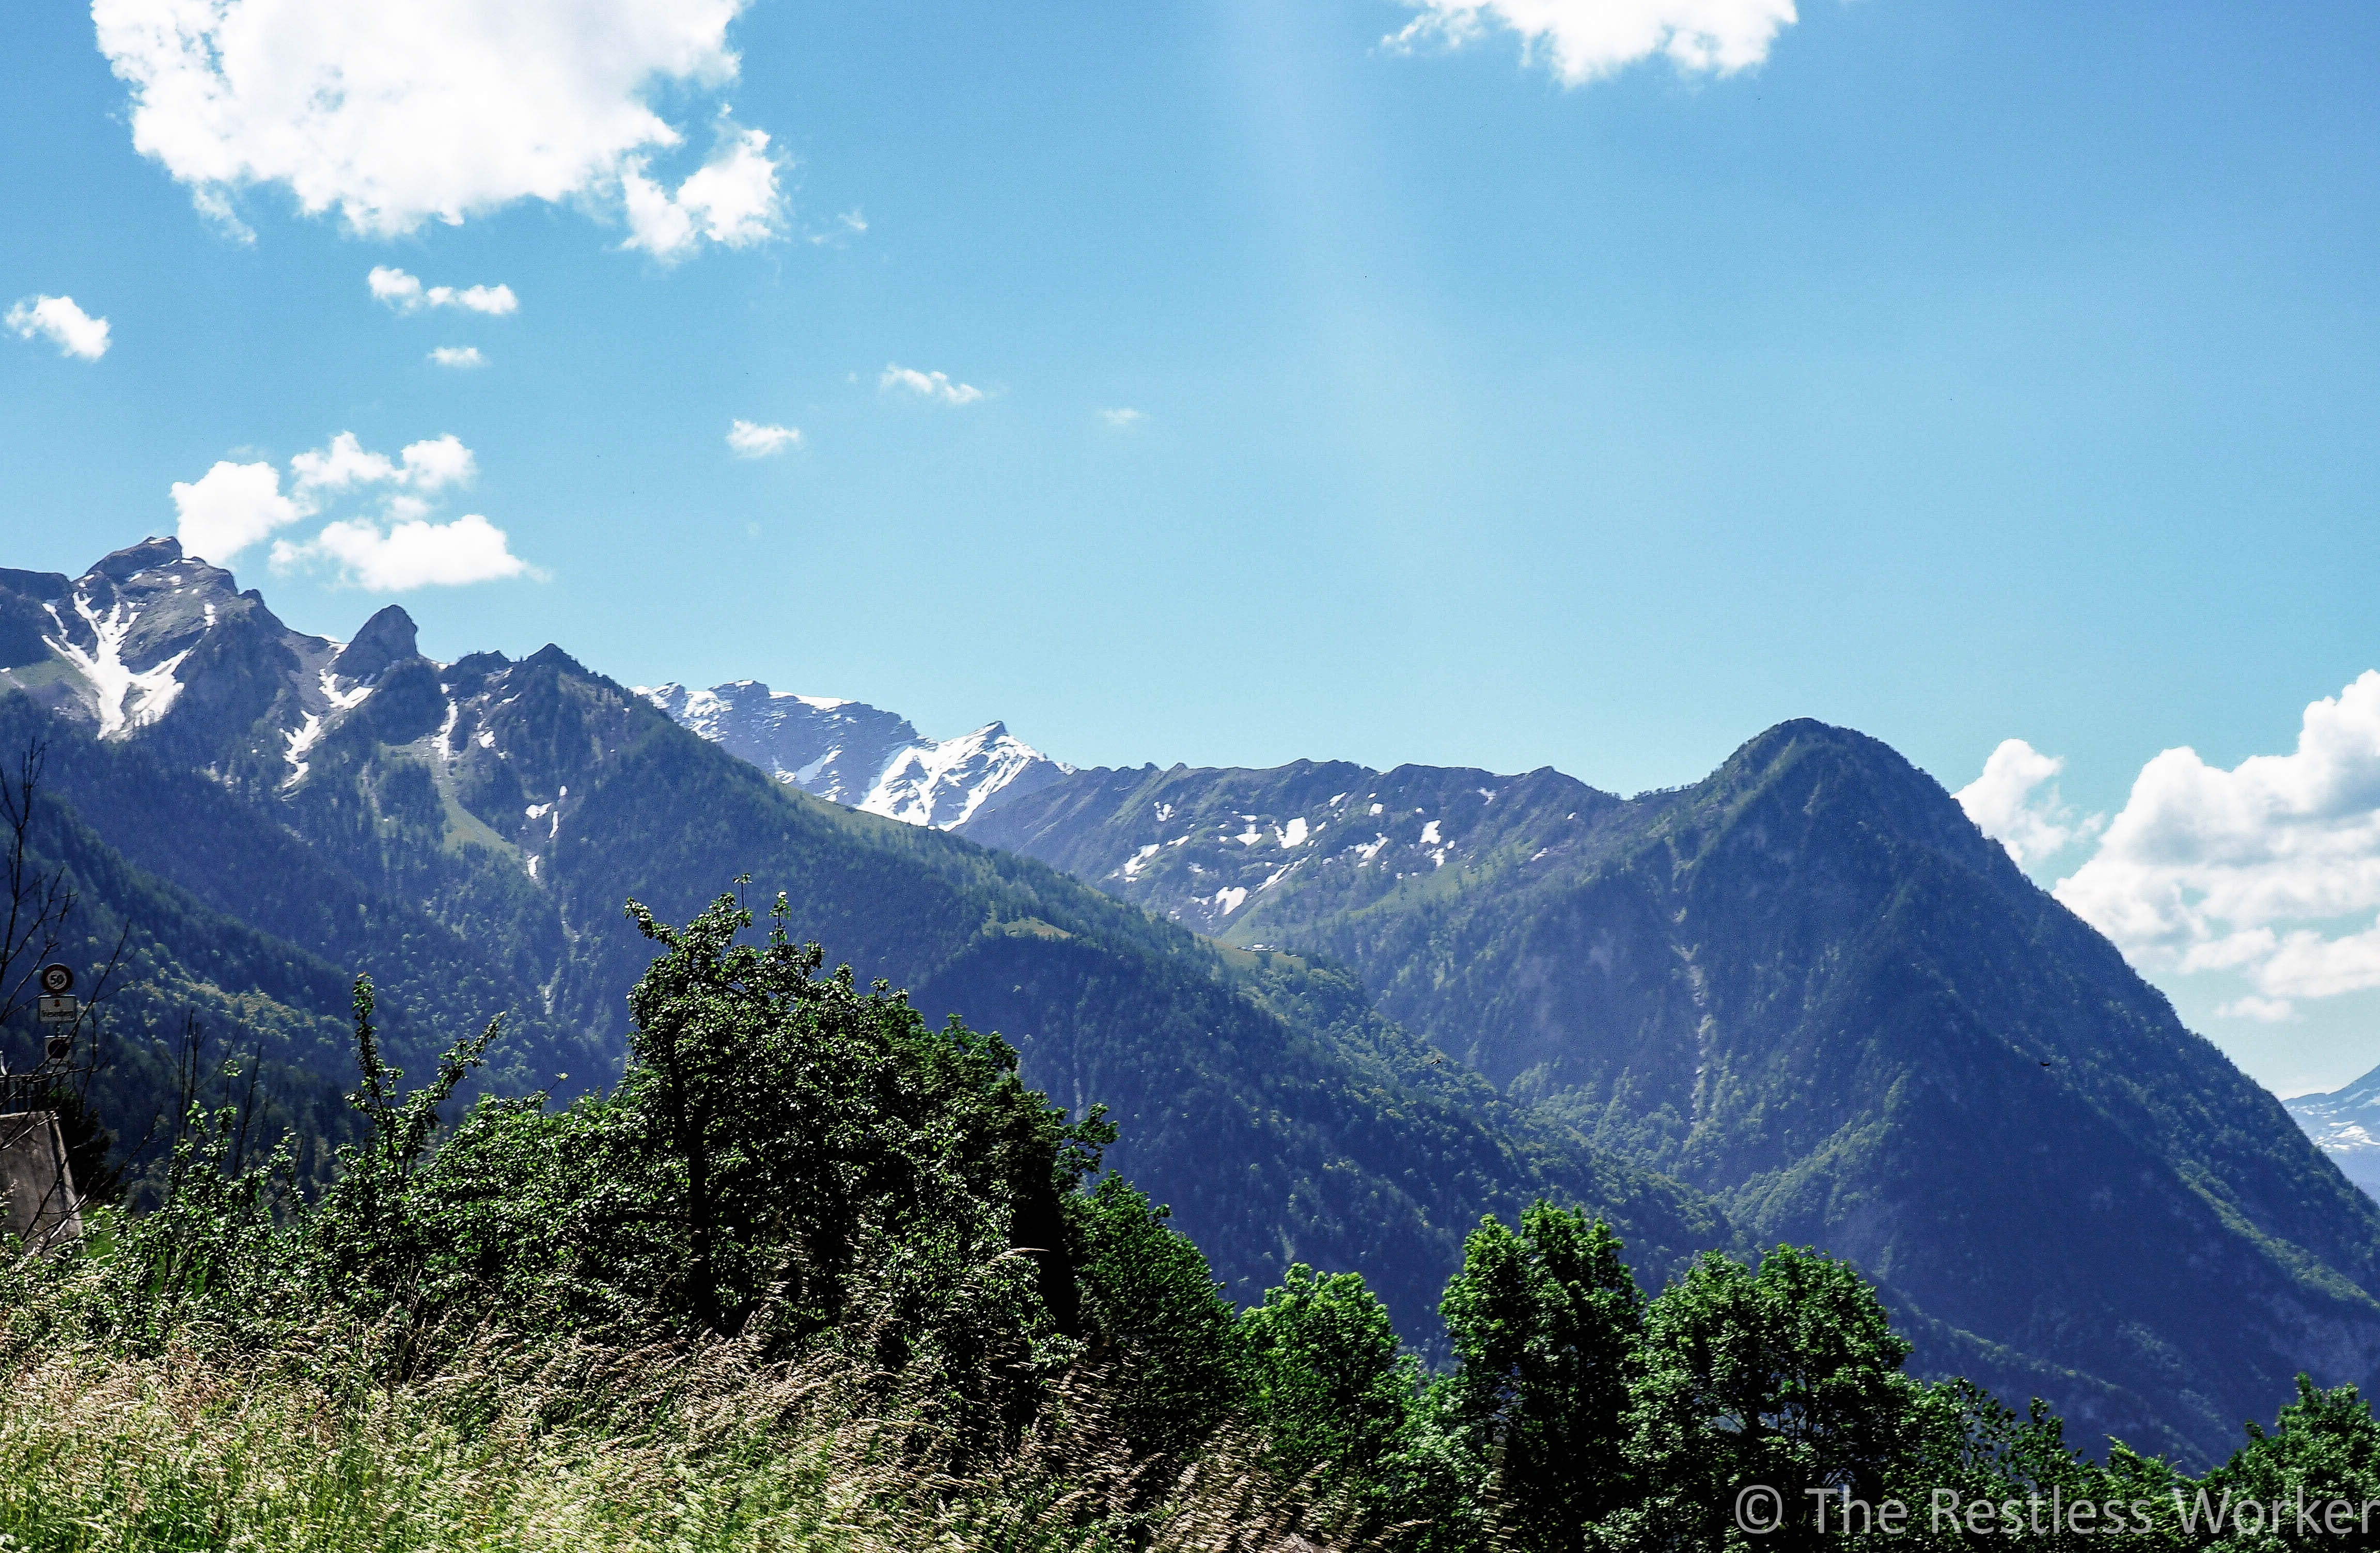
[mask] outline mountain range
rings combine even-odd
[[[2290,1114],[2347,1176],[2367,1193],[2380,1197],[2380,1068],[2335,1091],[2297,1096],[2283,1102]]]
[[[936,829],[953,829],[1007,798],[1038,789],[1072,770],[1017,739],[996,721],[962,736],[939,741],[921,738],[906,719],[853,700],[802,696],[747,680],[696,690],[674,684],[636,690],[674,720],[782,781],[824,799],[866,812]]]
[[[1028,1079],[1075,1111],[1104,1103],[1123,1132],[1109,1160],[1172,1208],[1237,1296],[1252,1299],[1298,1260],[1365,1271],[1416,1341],[1436,1330],[1434,1304],[1471,1224],[1549,1194],[1611,1215],[1649,1280],[1708,1244],[1735,1243],[1703,1195],[1519,1113],[1371,1011],[1360,987],[1336,967],[1225,949],[1026,859],[812,797],[674,723],[650,702],[549,647],[517,662],[490,652],[439,664],[419,655],[409,618],[384,609],[345,645],[292,632],[227,574],[156,540],[109,557],[82,576],[0,572],[11,635],[0,658],[0,750],[46,742],[50,797],[37,845],[81,893],[81,959],[96,962],[128,927],[134,976],[101,1100],[120,1136],[145,1136],[178,1102],[160,1045],[187,1008],[264,1065],[321,1150],[335,1139],[335,1092],[353,1079],[343,1030],[347,975],[372,972],[397,1060],[418,1073],[440,1046],[509,1011],[487,1083],[565,1095],[608,1079],[625,1053],[625,994],[650,953],[622,910],[631,896],[680,921],[748,874],[756,905],[786,892],[797,930],[867,979],[888,977],[935,1020],[953,1012],[1018,1046]]]
[[[1366,1274],[1411,1341],[1424,1341],[1466,1228],[1543,1193],[1609,1215],[1648,1283],[1701,1250],[1809,1243],[1849,1257],[1879,1283],[1925,1368],[2052,1401],[2084,1444],[2105,1433],[2201,1464],[2290,1397],[2293,1375],[2368,1383],[2380,1369],[2380,1212],[2275,1101],[2180,1020],[2107,941],[2031,883],[1936,783],[1873,738],[1801,721],[1756,735],[1702,783],[1624,799],[1560,774],[1304,761],[1275,769],[1066,769],[990,725],[962,741],[928,742],[892,713],[757,685],[631,691],[551,646],[527,658],[424,659],[402,610],[382,610],[345,644],[292,632],[227,574],[157,540],[105,558],[82,576],[0,571],[0,750],[45,739],[52,797],[37,844],[83,892],[88,956],[127,932],[133,962],[105,1102],[127,1135],[172,1098],[157,1038],[185,1009],[238,1036],[273,1074],[293,1128],[335,1131],[346,976],[371,969],[406,1062],[508,1010],[491,1087],[572,1092],[617,1071],[626,989],[647,952],[621,915],[631,894],[680,919],[745,874],[838,960],[1015,1043],[1028,1081],[1075,1110],[1104,1102],[1123,1129],[1110,1161],[1166,1203],[1242,1300],[1299,1261]]]

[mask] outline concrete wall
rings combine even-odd
[[[43,1250],[82,1234],[79,1207],[60,1132],[52,1112],[0,1113],[0,1199],[5,1199],[5,1212],[0,1214],[0,1234],[17,1237],[30,1250]]]

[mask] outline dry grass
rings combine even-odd
[[[388,1387],[346,1379],[376,1372],[370,1333],[324,1331],[261,1360],[185,1347],[133,1358],[87,1342],[22,1348],[0,1373],[0,1553],[222,1548],[279,1553],[470,1549],[523,1553],[714,1549],[1012,1550],[1116,1548],[1262,1550],[1337,1547],[1332,1513],[1267,1480],[1244,1440],[1220,1439],[1186,1468],[1137,1463],[1107,1424],[1099,1376],[1071,1379],[1020,1447],[960,1476],[932,1465],[952,1454],[905,1409],[882,1404],[883,1377],[860,1377],[831,1361],[770,1365],[736,1343],[624,1351],[566,1341],[533,1347],[481,1332],[429,1380]]]

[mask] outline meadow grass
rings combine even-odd
[[[393,1382],[382,1334],[327,1327],[261,1353],[194,1340],[140,1353],[67,1336],[7,1345],[0,1385],[0,1553],[236,1549],[270,1553],[630,1553],[724,1549],[808,1550],[1269,1549],[1334,1546],[1330,1513],[1266,1479],[1244,1440],[1218,1438],[1190,1464],[1140,1462],[1105,1423],[1103,1377],[1068,1380],[1020,1445],[957,1472],[942,1464],[957,1455],[874,1377],[834,1356],[771,1365],[734,1341],[622,1350],[569,1339],[528,1345],[490,1329],[448,1349],[431,1376]]]

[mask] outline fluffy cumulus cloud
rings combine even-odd
[[[2294,752],[2250,758],[2229,770],[2209,765],[2190,748],[2168,749],[2147,763],[2091,858],[2057,886],[2057,897],[2101,929],[2147,969],[2234,972],[2253,989],[2223,1012],[2261,1021],[2287,1018],[2297,1001],[2380,988],[2380,673],[2367,672],[2339,694],[2307,706]]]
[[[2064,765],[2064,758],[2043,755],[2022,739],[2010,738],[1995,747],[1978,779],[1954,795],[1969,816],[1986,834],[2001,842],[2019,865],[2033,865],[2056,855],[2076,841],[2096,832],[2105,823],[2104,816],[2079,817],[2061,798],[2056,781]]]
[[[426,286],[419,279],[400,268],[378,266],[370,271],[366,282],[373,297],[404,313],[429,308],[448,308],[497,316],[511,314],[517,309],[518,299],[508,285],[477,285],[461,288],[445,285]]]
[[[919,396],[953,406],[963,406],[984,398],[981,389],[963,382],[955,382],[942,371],[925,372],[889,364],[880,378],[880,387],[886,389],[901,389]]]
[[[486,365],[485,358],[476,346],[452,347],[440,346],[428,353],[428,359],[440,367],[454,369],[474,369]]]
[[[340,432],[324,445],[291,458],[285,491],[280,470],[271,464],[218,462],[200,479],[171,487],[184,548],[220,564],[285,528],[322,515],[338,504],[378,501],[379,513],[337,516],[310,540],[275,540],[270,556],[276,571],[327,564],[346,583],[382,592],[538,575],[534,568],[510,552],[507,536],[480,515],[470,513],[445,522],[432,520],[432,498],[469,483],[477,475],[476,455],[452,433],[407,444],[394,457],[364,447],[352,432]]]
[[[1575,86],[1658,55],[1683,72],[1728,74],[1762,63],[1778,33],[1798,18],[1792,0],[1411,0],[1420,14],[1388,42],[1391,47],[1407,48],[1432,42],[1456,47],[1497,28],[1516,33],[1530,57],[1542,59],[1563,83]]]
[[[1135,408],[1118,407],[1099,409],[1097,414],[1109,427],[1118,430],[1128,430],[1146,420],[1145,413]]]
[[[133,144],[190,188],[202,214],[237,233],[233,197],[249,185],[283,185],[307,213],[335,212],[357,232],[383,237],[410,233],[433,221],[454,224],[521,200],[585,203],[631,216],[632,242],[653,246],[630,203],[650,204],[655,160],[681,147],[686,137],[648,105],[647,93],[725,87],[740,66],[725,33],[747,0],[420,0],[400,6],[319,0],[95,0],[92,10],[100,49],[130,90]],[[759,131],[736,131],[724,152],[666,196],[687,220],[684,240],[749,241],[775,225],[775,171]]]
[[[626,246],[672,261],[692,252],[704,237],[730,248],[748,246],[773,237],[781,227],[783,206],[777,164],[766,154],[770,137],[758,129],[740,129],[725,125],[721,150],[711,160],[672,190],[646,176],[641,163],[623,174],[622,187],[630,234]]]
[[[110,344],[110,327],[106,319],[91,317],[68,297],[41,295],[18,301],[0,321],[24,339],[46,339],[64,355],[94,361],[103,356]]]
[[[186,552],[219,564],[307,515],[299,504],[281,491],[279,471],[270,463],[236,464],[219,460],[198,481],[172,483],[170,494],[177,514],[177,535]]]
[[[732,421],[725,441],[737,456],[750,458],[764,457],[782,453],[800,444],[803,435],[797,429],[781,425],[758,423],[739,419]]]
[[[330,523],[306,550],[336,562],[351,583],[372,591],[407,591],[429,586],[455,586],[524,576],[531,569],[509,550],[507,536],[480,515],[470,514],[441,525],[419,518],[397,521],[385,528],[368,520],[344,520]],[[276,553],[276,561],[285,565],[299,557]]]

